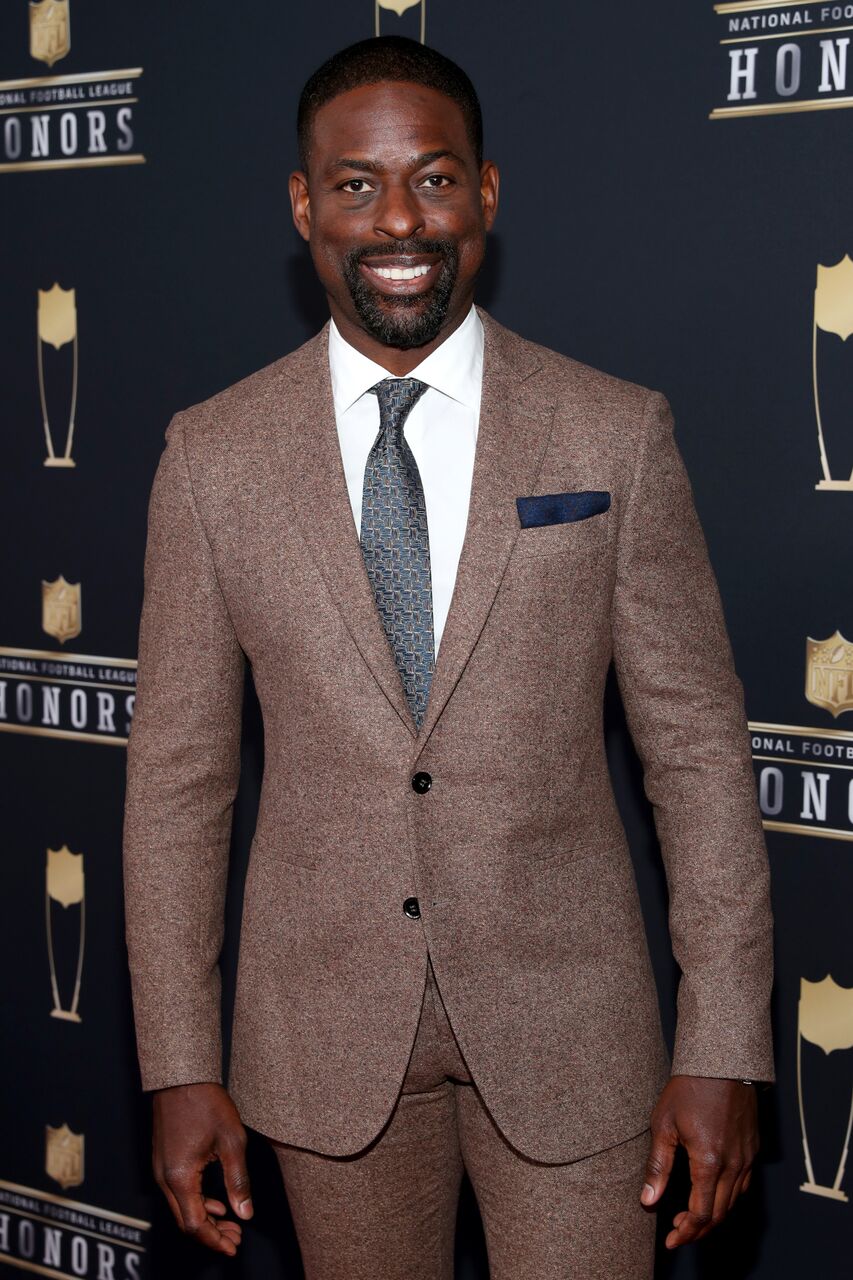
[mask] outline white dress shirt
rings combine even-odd
[[[429,533],[435,650],[437,654],[451,600],[467,522],[481,399],[484,340],[483,325],[473,306],[462,324],[436,349],[407,375],[429,385],[408,415],[403,432],[417,464],[423,485]],[[364,474],[367,457],[380,429],[379,399],[368,390],[382,379],[395,376],[347,344],[332,319],[329,338],[329,360],[335,413],[342,460],[356,529],[360,533]]]

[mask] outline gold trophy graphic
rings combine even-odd
[[[70,50],[70,23],[69,0],[31,0],[29,7],[30,43],[30,53],[33,58],[45,62],[50,68],[57,61],[65,57]]]
[[[57,579],[51,582],[42,579],[42,629],[62,643],[81,634],[81,583],[74,584],[65,580],[61,574]]]
[[[65,844],[59,851],[47,850],[45,896],[47,942],[53,1000],[52,1017],[79,1023],[82,1019],[77,1011],[79,1003],[85,939],[85,886],[83,854],[73,855]],[[53,941],[51,902],[59,904],[64,912],[73,905],[80,905],[78,953],[73,991],[70,1007],[65,1009],[61,1002]]]
[[[57,1128],[46,1125],[46,1147],[45,1170],[48,1176],[58,1183],[63,1191],[70,1187],[78,1186],[84,1181],[84,1156],[85,1134],[74,1134],[66,1123]]]
[[[399,18],[409,9],[420,6],[420,42],[425,44],[425,32],[426,0],[375,0],[375,35],[380,36],[380,23],[381,19],[380,10],[392,10]]]
[[[846,255],[832,267],[818,265],[814,304],[812,354],[813,390],[820,456],[823,478],[814,486],[819,490],[832,490],[853,491],[853,474],[847,479],[834,479],[830,470],[822,421],[818,380],[817,343],[818,330],[828,334],[836,334],[844,343],[853,331],[853,261]]]
[[[800,1119],[807,1181],[801,1184],[802,1191],[845,1202],[849,1199],[841,1187],[848,1154],[853,1123],[853,1096],[836,1174],[830,1187],[816,1182],[806,1129],[802,1082],[802,1043],[804,1039],[822,1049],[826,1055],[834,1051],[853,1048],[853,988],[840,987],[828,973],[821,982],[811,982],[805,978],[801,979],[798,1015],[797,1076]]]
[[[76,289],[64,290],[56,282],[49,291],[38,290],[37,355],[39,386],[47,453],[43,465],[51,467],[72,467],[76,465],[71,456],[76,408],[78,375],[78,349],[76,295]],[[55,453],[51,431],[45,389],[44,364],[44,345],[50,345],[57,351],[72,342],[72,382],[69,415],[64,452],[59,456]]]

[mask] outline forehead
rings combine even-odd
[[[440,91],[416,83],[384,81],[343,92],[324,104],[314,116],[311,133],[311,161],[320,165],[341,156],[380,159],[387,163],[438,150],[450,150],[461,156],[474,156],[465,118],[459,105]]]

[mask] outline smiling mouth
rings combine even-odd
[[[407,292],[418,292],[432,286],[437,269],[441,264],[441,259],[430,261],[408,259],[400,257],[381,260],[362,259],[359,265],[362,272],[372,283],[380,286],[383,291],[389,290],[394,293]]]
[[[367,268],[384,279],[391,280],[407,280],[427,275],[431,269],[430,265],[425,264],[419,266],[403,268],[395,267],[380,267],[370,266]]]

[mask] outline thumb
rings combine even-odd
[[[640,1197],[642,1204],[649,1206],[657,1202],[665,1189],[673,1166],[677,1140],[676,1136],[660,1130],[653,1130],[651,1147],[647,1161],[645,1173],[645,1182]]]
[[[250,1183],[245,1158],[245,1142],[229,1144],[221,1150],[220,1157],[227,1196],[232,1209],[238,1217],[246,1219],[253,1215]]]

